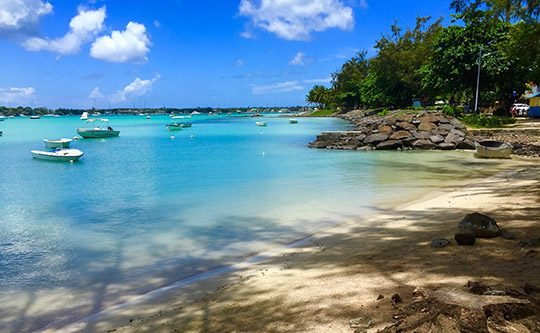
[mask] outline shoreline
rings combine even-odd
[[[458,196],[459,192],[474,192],[479,183],[490,184],[496,188],[501,186],[501,182],[492,183],[498,179],[517,182],[522,175],[531,173],[537,166],[531,164],[526,166],[520,166],[486,177],[459,182],[450,186],[430,192],[420,197],[398,205],[391,209],[382,207],[380,212],[364,217],[359,220],[349,220],[282,247],[265,252],[233,266],[226,266],[185,279],[168,286],[135,298],[127,302],[85,318],[62,328],[61,332],[84,331],[132,331],[152,327],[197,331],[197,325],[192,325],[194,319],[200,316],[198,305],[212,299],[216,300],[225,295],[232,289],[236,290],[246,284],[262,284],[261,279],[268,280],[272,275],[276,275],[274,283],[281,279],[284,271],[297,270],[308,261],[319,256],[325,256],[326,250],[344,246],[358,238],[370,238],[372,233],[379,233],[381,228],[376,221],[390,218],[396,220],[406,219],[398,212],[414,210],[420,205],[420,211],[425,211]],[[298,276],[293,275],[295,281],[304,279],[308,282],[314,282],[311,277],[306,277],[296,272]],[[262,297],[255,295],[242,300],[246,302]],[[362,251],[345,252],[345,256],[349,256]],[[360,236],[353,232],[358,229],[363,230]],[[374,244],[364,244],[363,247],[369,248]],[[409,225],[403,221],[398,223],[403,226]],[[283,326],[276,331],[287,330]],[[237,314],[243,317],[244,311]],[[459,220],[453,222],[454,228]],[[429,243],[433,239],[424,239]],[[288,278],[283,283],[291,282]],[[322,271],[326,270],[323,264]],[[339,261],[343,259],[332,258]],[[503,223],[501,227],[507,227]],[[453,248],[459,248],[456,244]]]

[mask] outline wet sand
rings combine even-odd
[[[66,327],[61,331],[117,332],[352,332],[348,321],[366,313],[372,316],[375,326],[369,331],[376,331],[392,322],[393,308],[389,297],[397,292],[405,301],[410,300],[412,290],[417,286],[434,289],[445,287],[462,288],[469,280],[520,288],[527,282],[540,287],[540,263],[537,256],[523,256],[529,249],[518,246],[520,240],[540,236],[540,165],[532,160],[531,165],[524,166],[489,177],[450,187],[396,207],[380,209],[376,215],[357,221],[348,221],[341,225],[317,234],[291,247],[275,250],[256,260],[209,273],[206,277],[180,282],[89,317]],[[493,217],[501,227],[516,235],[516,240],[492,239],[477,239],[476,246],[457,246],[453,238],[458,222],[470,212],[479,212]],[[431,240],[441,237],[451,240],[452,245],[441,249],[430,248]]]

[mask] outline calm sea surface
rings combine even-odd
[[[249,256],[297,240],[323,228],[370,214],[374,207],[389,206],[459,180],[481,175],[487,170],[505,167],[505,162],[475,160],[470,152],[358,152],[311,150],[305,146],[323,131],[351,129],[350,125],[342,120],[327,118],[299,118],[299,124],[289,124],[288,119],[266,116],[267,127],[255,127],[256,118],[199,115],[190,119],[193,127],[176,132],[167,132],[165,124],[172,122],[168,116],[154,116],[149,120],[139,116],[110,116],[111,126],[121,131],[119,138],[73,140],[72,147],[84,151],[83,159],[73,164],[33,160],[29,150],[44,149],[43,139],[73,138],[76,134],[75,127],[85,126],[79,117],[43,117],[37,121],[26,118],[8,119],[0,123],[0,169],[0,331],[14,332],[61,326],[141,293],[161,287],[195,273],[242,260]]]

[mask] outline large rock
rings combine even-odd
[[[447,136],[445,139],[445,142],[448,143],[452,143],[456,144],[460,142],[465,140],[466,134],[456,129],[453,129]]]
[[[453,143],[449,143],[443,142],[438,145],[438,147],[442,150],[451,150],[455,149],[455,144]]]
[[[475,236],[470,233],[456,233],[454,237],[458,245],[474,245],[475,243]]]
[[[391,116],[384,118],[383,123],[384,124],[390,126],[394,125],[398,122],[397,121],[396,117],[392,116]]]
[[[387,135],[383,133],[375,133],[377,134],[372,134],[368,136],[364,139],[364,143],[367,144],[372,145],[376,145],[379,143],[388,139],[388,135]]]
[[[396,120],[399,122],[409,122],[409,123],[413,121],[414,115],[412,114],[408,114],[408,113],[406,114],[401,114],[396,117]]]
[[[450,124],[451,124],[456,127],[456,128],[465,130],[466,128],[466,126],[461,123],[458,119],[454,118],[450,119]]]
[[[444,140],[444,138],[440,135],[434,135],[430,137],[430,139],[433,143],[437,144],[443,142]]]
[[[387,135],[391,135],[392,131],[393,133],[392,127],[387,125],[382,125],[382,124],[378,126],[378,128],[379,132],[383,133]]]
[[[429,140],[427,139],[422,139],[415,141],[412,145],[413,148],[425,150],[430,149],[435,149],[437,146]]]
[[[458,224],[458,228],[460,233],[471,234],[477,238],[492,238],[500,236],[500,231],[498,226],[495,220],[488,216],[476,212],[471,214],[467,214],[462,221]]]
[[[449,132],[453,130],[456,127],[453,125],[448,123],[444,123],[444,124],[439,125],[439,129],[445,130]]]
[[[401,140],[409,137],[410,136],[411,136],[410,132],[402,130],[401,130],[393,133],[390,137],[391,140]]]
[[[418,126],[418,130],[421,131],[426,131],[430,132],[436,128],[438,126],[431,122],[421,122]]]
[[[376,148],[379,150],[395,150],[399,148],[402,148],[403,146],[402,142],[399,140],[387,140],[377,144]]]
[[[446,117],[442,116],[441,115],[438,119],[439,123],[442,124],[449,124],[450,122]]]
[[[396,125],[399,128],[397,129],[401,129],[409,131],[416,130],[416,126],[409,122],[397,122]]]
[[[411,133],[416,139],[429,139],[431,136],[432,135],[431,132],[425,131],[419,131]]]
[[[457,143],[456,148],[459,149],[474,150],[476,149],[475,145],[471,140],[467,139],[464,140],[464,141]]]
[[[417,119],[421,123],[426,123],[424,122],[431,123],[435,123],[439,121],[439,118],[429,114],[424,116],[423,116]]]

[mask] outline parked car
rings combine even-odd
[[[529,105],[525,104],[521,104],[517,103],[513,105],[516,107],[516,115],[519,116],[527,116],[529,111]]]

